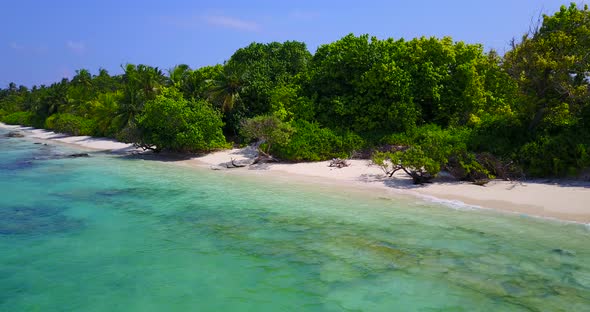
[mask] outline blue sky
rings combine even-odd
[[[454,40],[483,44],[487,49],[493,48],[502,53],[507,50],[510,39],[526,32],[531,22],[542,13],[552,14],[568,1],[546,0],[529,1],[519,0],[469,1],[465,0],[381,1],[372,0],[342,1],[279,1],[253,0],[249,1],[145,0],[50,0],[20,0],[16,1],[3,1],[0,11],[0,88],[12,81],[29,86],[36,84],[48,84],[73,75],[76,69],[85,68],[95,74],[101,66],[113,74],[121,73],[121,65],[127,63],[142,63],[166,69],[183,62],[194,68],[221,63],[229,58],[235,50],[252,42],[265,42],[293,40],[304,41],[313,54],[318,45],[332,42],[349,33],[358,35],[366,33],[382,38],[410,38],[422,36],[451,36]]]

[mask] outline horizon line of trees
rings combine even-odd
[[[64,79],[48,86],[18,87],[13,83],[0,91],[0,120],[6,123],[34,126],[77,135],[103,136],[134,143],[147,149],[187,152],[204,152],[229,147],[229,142],[240,143],[262,140],[261,150],[286,160],[300,161],[359,156],[371,157],[388,172],[404,169],[418,182],[427,181],[445,167],[461,179],[475,180],[492,177],[531,176],[577,176],[584,173],[590,165],[590,11],[573,3],[550,16],[544,16],[542,24],[512,43],[511,49],[503,57],[492,51],[484,52],[482,45],[454,42],[451,38],[379,39],[365,35],[357,36],[350,34],[334,42],[321,45],[312,56],[304,43],[293,41],[251,44],[238,50],[223,64],[193,69],[183,63],[167,71],[146,65],[125,64],[123,74],[111,76],[104,68],[94,75],[85,69],[78,70],[72,79]]]

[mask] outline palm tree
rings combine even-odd
[[[14,82],[10,82],[8,88],[9,93],[15,93],[17,91],[17,87],[15,83]]]
[[[222,112],[227,113],[233,110],[234,106],[240,101],[240,93],[247,87],[246,82],[246,73],[229,66],[225,66],[218,78],[212,81],[212,86],[208,92],[208,96],[209,100],[220,108]]]
[[[76,70],[76,75],[72,79],[68,87],[68,111],[85,117],[89,112],[94,91],[92,81],[92,76],[88,70],[84,69]]]
[[[118,101],[122,96],[122,92],[111,92],[107,93],[103,93],[99,94],[97,98],[93,102],[93,116],[95,116],[97,120],[97,125],[102,135],[109,136],[114,135],[114,129],[118,129],[120,125],[121,121],[117,113],[119,110],[119,106]]]
[[[118,116],[121,116],[124,121],[123,127],[127,126],[143,108],[145,102],[154,99],[160,91],[162,85],[164,85],[166,78],[160,69],[142,64],[138,65],[128,64],[124,67],[123,84],[123,97],[120,103]]]
[[[71,82],[72,84],[76,84],[88,87],[90,87],[92,82],[92,76],[88,70],[86,69],[81,69],[76,71],[76,75],[73,77]]]
[[[57,113],[62,112],[68,104],[67,94],[68,86],[68,79],[62,79],[62,81],[58,83],[54,83],[48,87],[42,86],[38,92],[43,92],[37,107],[35,110],[42,116],[50,116]]]
[[[182,87],[189,76],[191,72],[191,68],[186,64],[180,64],[168,70],[170,84],[179,87],[179,89],[182,89]]]

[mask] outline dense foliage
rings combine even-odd
[[[143,110],[136,119],[136,138],[132,141],[141,147],[158,150],[165,149],[184,152],[198,152],[227,147],[221,128],[223,124],[220,113],[214,110],[208,102],[202,100],[194,101],[185,100],[175,89],[164,89],[164,91],[154,99],[146,102]]]
[[[334,158],[350,158],[354,152],[363,148],[363,139],[351,132],[338,133],[330,128],[322,128],[316,123],[311,123],[304,120],[296,120],[292,122],[294,128],[294,132],[288,144],[279,144],[275,149],[275,153],[280,157],[291,160],[298,161],[316,161]]]
[[[34,126],[77,135],[107,136],[159,151],[200,152],[227,147],[227,141],[238,143],[258,141],[261,151],[286,160],[301,161],[374,154],[374,161],[389,172],[397,168],[426,181],[445,168],[461,179],[475,180],[524,171],[528,176],[576,176],[590,168],[590,10],[572,4],[544,19],[526,35],[512,43],[512,49],[502,57],[493,51],[484,52],[482,45],[455,42],[450,38],[380,39],[367,35],[357,36],[350,34],[334,42],[320,46],[313,55],[303,43],[294,41],[251,44],[238,50],[223,64],[193,69],[183,63],[165,72],[153,66],[128,64],[122,67],[123,74],[112,76],[102,68],[95,76],[83,68],[72,79],[30,88],[12,83],[0,91],[0,120],[6,123]]]
[[[245,138],[254,140],[258,140],[259,151],[265,154],[269,154],[272,148],[276,144],[280,144],[285,145],[289,143],[291,135],[293,131],[289,124],[285,123],[278,117],[274,115],[263,115],[243,120],[241,127],[242,133]]]

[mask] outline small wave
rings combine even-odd
[[[390,189],[392,192],[406,196],[411,196],[415,198],[418,198],[422,200],[420,203],[427,202],[438,204],[454,209],[459,210],[466,210],[486,209],[490,209],[485,207],[465,203],[459,200],[451,200],[439,198],[431,195],[428,195],[413,191],[409,190],[395,189]]]
[[[481,206],[469,204],[467,204],[459,200],[452,200],[442,199],[434,196],[415,193],[414,195],[426,201],[434,203],[443,205],[454,209],[461,210],[469,210],[484,209],[488,209]]]
[[[511,211],[501,210],[475,205],[467,204],[461,201],[457,200],[449,200],[443,199],[433,196],[416,193],[414,195],[420,198],[429,202],[443,205],[443,206],[458,210],[465,211],[483,210],[492,211],[500,213],[506,213],[520,216],[521,217],[532,218],[541,220],[545,220],[554,222],[566,224],[577,224],[582,226],[586,231],[590,232],[590,223],[584,223],[576,221],[568,220],[564,220],[552,217],[546,216],[540,216],[527,214],[515,211]]]

